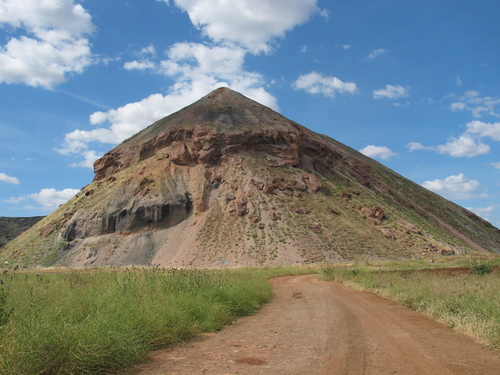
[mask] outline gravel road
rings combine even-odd
[[[241,319],[217,333],[209,334],[183,345],[152,353],[150,360],[126,374],[148,375],[171,374],[193,375],[258,374],[289,375],[298,374],[310,375],[319,374],[337,375],[390,374],[429,374],[500,375],[500,353],[485,348],[471,339],[421,314],[412,311],[398,304],[370,293],[358,291],[334,282],[319,281],[314,275],[283,277],[272,280],[275,298],[255,315]]]

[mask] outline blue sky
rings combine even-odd
[[[93,180],[92,163],[105,152],[158,119],[188,105],[219,86],[227,86],[266,105],[309,128],[329,136],[372,157],[406,177],[481,215],[498,227],[500,223],[500,4],[497,0],[424,0],[419,2],[403,0],[234,0],[0,0],[0,216],[23,216],[46,215]]]

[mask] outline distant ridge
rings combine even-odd
[[[107,153],[94,163],[95,179],[72,199],[0,251],[0,259],[14,264],[70,266],[74,267],[104,265],[159,265],[163,266],[228,267],[307,263],[367,259],[432,258],[437,256],[475,252],[500,253],[500,231],[473,213],[423,188],[368,157],[326,136],[315,133],[272,110],[227,88],[220,88],[181,110],[156,122]]]
[[[16,237],[21,233],[31,227],[43,218],[45,216],[37,216],[33,217],[0,217],[0,248]]]

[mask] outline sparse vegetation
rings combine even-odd
[[[423,262],[390,262],[374,266],[370,264],[339,267],[328,265],[322,268],[323,277],[329,280],[335,280],[356,287],[372,291],[395,300],[410,308],[429,314],[441,321],[489,345],[493,348],[500,349],[500,259],[495,260],[466,262],[462,260],[449,264],[438,264],[431,268]]]
[[[95,374],[108,372],[129,366],[145,358],[147,351],[174,343],[181,342],[202,332],[216,330],[238,317],[253,313],[271,297],[272,293],[267,280],[270,276],[311,271],[298,269],[281,268],[250,270],[213,270],[137,269],[123,270],[96,270],[48,273],[27,272],[2,274],[0,288],[0,374]]]

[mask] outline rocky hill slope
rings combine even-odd
[[[500,253],[500,231],[471,212],[429,191],[354,150],[328,137],[318,134],[227,88],[221,88],[176,113],[158,121],[95,161],[95,179],[71,200],[0,251],[0,259],[11,263],[76,266],[114,265],[213,266],[247,266],[369,259],[416,258],[475,251]]]

